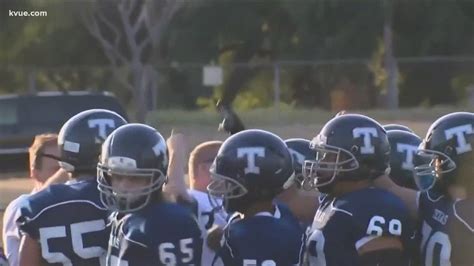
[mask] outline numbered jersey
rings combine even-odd
[[[220,210],[215,210],[209,201],[209,198],[207,194],[196,190],[188,190],[188,192],[192,197],[195,201],[195,209],[194,211],[197,216],[199,225],[201,230],[204,237],[204,242],[202,256],[202,265],[211,265],[213,260],[215,256],[215,252],[207,246],[207,232],[214,224],[220,227],[224,227],[226,223],[226,219],[227,215],[224,211]]]
[[[308,233],[306,258],[310,265],[316,265],[320,266],[331,265],[343,266],[348,265],[355,266],[359,265],[358,249],[371,240],[380,236],[391,236],[400,237],[405,249],[414,248],[411,239],[414,235],[414,225],[409,219],[409,214],[401,200],[386,191],[374,188],[367,188],[346,194],[339,198],[331,198],[327,196],[322,196],[312,225]]]
[[[269,213],[260,213],[248,218],[242,219],[239,214],[234,215],[230,220],[224,231],[223,244],[218,254],[224,265],[253,266],[297,265],[299,265],[304,251],[305,238],[304,231],[300,226],[297,220],[285,205],[275,205],[275,212],[273,215]]]
[[[195,218],[189,209],[176,204],[168,203],[162,203],[150,205],[139,211],[124,215],[116,213],[112,214],[111,219],[111,233],[109,241],[109,246],[107,254],[107,266],[136,266],[159,265],[200,265],[201,261],[202,243],[201,232]]]
[[[419,194],[419,203],[420,217],[422,218],[421,233],[422,237],[421,244],[421,257],[422,265],[434,265],[438,266],[453,265],[474,265],[474,255],[472,251],[474,244],[474,200],[453,201],[447,197],[431,192],[425,192]]]
[[[105,265],[105,252],[107,248],[108,230],[106,232],[107,210],[101,203],[96,181],[92,179],[87,181],[80,181],[54,185],[29,197],[24,207],[20,209],[21,215],[18,221],[20,230],[39,242],[41,246],[41,254],[44,265]]]

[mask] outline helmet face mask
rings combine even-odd
[[[97,174],[98,188],[101,193],[101,201],[109,210],[124,213],[137,211],[148,205],[153,199],[157,200],[162,187],[167,181],[167,176],[168,154],[165,140],[154,128],[141,124],[128,124],[117,129],[107,138],[103,145],[100,160],[97,166]]]
[[[97,169],[97,174],[99,183],[98,187],[101,192],[101,200],[111,211],[130,212],[136,211],[146,206],[149,202],[154,192],[159,190],[166,182],[166,177],[159,169],[129,169],[112,167],[99,163]],[[114,180],[120,179],[127,178],[137,180],[137,183],[145,183],[145,185],[140,186],[137,188],[123,189],[114,185]]]
[[[244,185],[237,181],[229,177],[217,174],[211,169],[211,181],[207,187],[209,197],[211,204],[214,209],[222,209],[227,210],[231,209],[229,204],[232,200],[240,198],[245,196],[248,192]]]
[[[422,158],[425,163],[419,165],[414,168],[415,175],[414,176],[417,187],[422,191],[426,191],[432,188],[435,184],[438,179],[442,178],[442,175],[454,171],[456,168],[456,163],[447,155],[441,152],[433,150],[425,149],[419,149],[417,155]]]
[[[311,143],[311,147],[316,151],[316,160],[306,160],[303,173],[305,177],[305,180],[314,180],[309,184],[313,184],[313,188],[316,188],[328,185],[335,181],[339,173],[346,172],[350,172],[359,169],[359,163],[351,152],[342,148],[337,147],[325,144],[317,143],[317,138]]]
[[[473,149],[474,145],[474,114],[466,112],[455,112],[443,116],[436,120],[429,128],[425,138],[418,148],[418,155],[426,161],[415,168],[415,178],[421,189],[425,190],[434,187],[441,193],[452,196],[449,191],[452,186],[456,185],[468,190],[473,190],[473,185],[472,173],[474,169],[472,163],[474,155]],[[433,180],[429,181],[429,175],[433,175]]]

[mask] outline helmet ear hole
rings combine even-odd
[[[444,149],[444,153],[448,155],[448,156],[453,154],[454,148],[453,150],[452,146],[448,146]]]
[[[357,153],[358,153],[359,149],[360,148],[356,145],[353,145],[350,150],[350,152],[354,154]]]

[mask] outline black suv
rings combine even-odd
[[[0,169],[17,169],[19,165],[22,169],[28,160],[27,152],[30,145],[31,145],[35,135],[43,133],[58,133],[62,125],[72,116],[87,109],[100,108],[114,111],[121,115],[127,120],[127,116],[125,110],[115,97],[110,92],[98,92],[76,91],[64,92],[47,91],[29,95],[8,95],[0,96]]]

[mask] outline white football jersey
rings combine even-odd
[[[214,224],[223,228],[226,224],[226,220],[227,214],[223,210],[219,211],[214,211],[212,205],[209,200],[208,194],[200,191],[189,189],[188,192],[197,202],[197,211],[198,221],[200,228],[203,233],[204,239],[203,251],[202,256],[202,265],[212,265],[212,262],[215,256],[215,252],[207,246],[207,230],[211,228]]]

